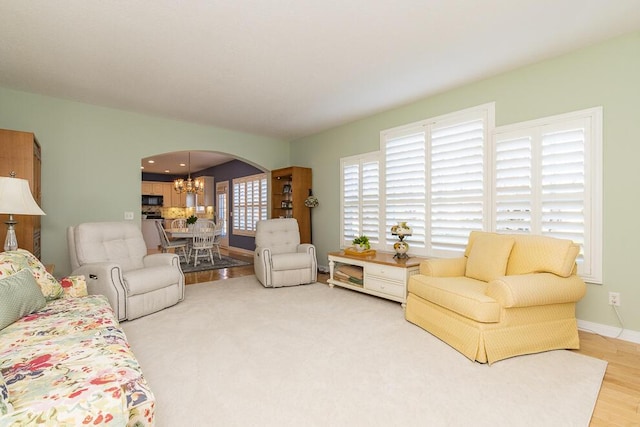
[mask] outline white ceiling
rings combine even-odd
[[[474,81],[604,40],[640,29],[640,0],[199,0],[55,0],[1,0],[0,5],[0,86],[285,139],[304,136]]]
[[[161,154],[141,159],[141,164],[142,172],[175,175],[186,175],[190,172],[198,172],[211,167],[225,163],[234,159],[233,157],[221,153],[206,151],[181,151]]]

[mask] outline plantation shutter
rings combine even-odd
[[[548,127],[544,129],[541,135],[541,183],[540,188],[541,196],[541,233],[547,235],[559,238],[570,239],[584,247],[585,229],[585,128],[583,123],[570,123],[558,128]]]
[[[254,236],[257,221],[267,219],[268,194],[267,191],[267,180],[265,174],[259,174],[233,180],[233,205],[234,211],[233,224],[235,234]]]
[[[600,141],[601,109],[594,109],[539,120],[511,127],[506,127],[495,134],[495,190],[494,197],[495,211],[494,226],[496,231],[539,234],[562,239],[570,239],[581,247],[578,259],[578,272],[587,280],[601,282],[601,253],[598,248],[601,237],[601,192],[598,184],[601,180],[597,159],[598,145],[594,140]]]
[[[376,246],[380,241],[380,169],[378,157],[378,153],[369,154],[342,159],[341,163],[342,197],[342,234],[341,238],[343,246],[350,246],[355,238],[363,234],[367,236],[372,246]]]
[[[533,183],[532,168],[532,137],[528,135],[520,136],[496,138],[495,179],[495,231],[509,233],[520,233],[527,234],[532,232],[532,187]]]
[[[383,143],[385,166],[385,244],[387,250],[393,250],[393,244],[398,240],[396,236],[392,236],[390,230],[392,226],[404,220],[412,229],[412,236],[406,238],[410,245],[410,253],[415,254],[426,254],[426,140],[425,127],[421,125],[384,135]]]
[[[436,122],[430,131],[430,190],[429,194],[430,206],[430,238],[431,254],[442,254],[454,251],[462,252],[467,244],[470,231],[484,229],[485,181],[484,177],[485,169],[485,122],[482,118],[468,121],[440,125]]]

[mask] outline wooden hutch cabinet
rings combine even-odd
[[[301,243],[311,243],[311,230],[310,209],[303,204],[312,188],[312,170],[308,168],[294,166],[271,171],[271,184],[272,218],[293,218],[297,219],[300,231],[300,235]]]
[[[16,178],[27,179],[34,199],[41,207],[41,148],[34,134],[29,132],[24,132],[0,129],[0,176],[8,177],[13,170],[16,174]],[[19,247],[29,251],[41,259],[41,219],[39,215],[13,215],[17,222],[15,229]],[[0,237],[3,247],[6,234],[6,227],[4,227]],[[8,215],[0,215],[0,223],[8,220]]]

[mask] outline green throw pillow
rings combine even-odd
[[[0,279],[0,329],[3,329],[16,321],[26,315],[34,312],[42,308],[46,305],[46,301],[37,282],[36,282],[30,269],[24,269],[7,277]]]

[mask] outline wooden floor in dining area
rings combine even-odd
[[[596,334],[580,331],[581,349],[574,352],[605,360],[609,363],[607,369],[590,424],[591,427],[619,426],[640,426],[640,344],[633,343],[613,338],[604,337]],[[185,281],[187,285],[250,275],[254,274],[253,264],[251,265],[207,271],[189,273],[185,273]],[[227,251],[223,249],[224,254],[253,263],[253,258],[242,254]],[[327,283],[328,274],[318,273],[318,282]]]

